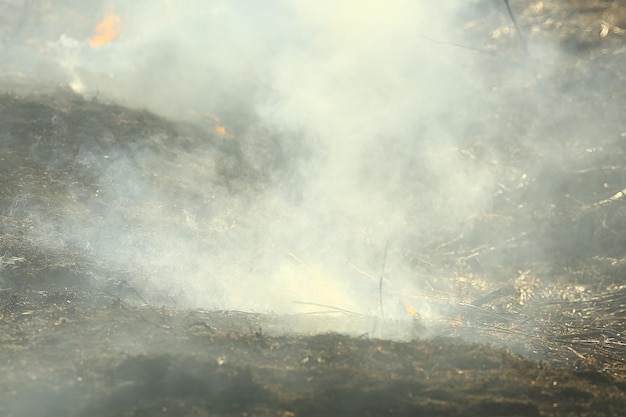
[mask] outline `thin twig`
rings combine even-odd
[[[519,39],[523,47],[526,54],[529,58],[530,60],[530,54],[528,49],[527,44],[522,34],[511,7],[509,3],[509,0],[504,0],[508,13],[513,23],[517,33]]]
[[[330,309],[350,315],[362,317],[365,315],[341,308],[328,305],[310,302],[295,301],[291,301],[295,304],[307,305],[312,306],[321,307]]]
[[[389,244],[389,240],[387,240],[385,247],[383,260],[380,277],[379,282],[379,305],[380,309],[381,319],[384,319],[383,296],[383,277],[385,269],[388,250]]]
[[[537,72],[535,63],[529,51],[527,43],[521,31],[509,2],[509,0],[504,0],[508,13],[514,25],[519,40],[524,50],[525,54],[527,58],[532,71],[536,79],[539,79],[540,77]]]
[[[470,50],[477,52],[495,56],[499,55],[494,51],[489,50],[468,45],[460,44],[455,42],[447,41],[443,41],[432,38],[426,35],[422,34],[421,36],[425,39],[439,44],[443,44]]]

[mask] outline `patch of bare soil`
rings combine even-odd
[[[626,408],[626,288],[624,284],[626,235],[625,178],[626,92],[623,88],[625,60],[623,7],[619,1],[577,1],[511,2],[535,62],[532,71],[542,72],[540,44],[547,38],[560,45],[570,66],[544,76],[537,85],[548,105],[496,108],[468,132],[463,153],[502,174],[492,212],[475,215],[465,230],[444,230],[430,241],[402,241],[403,255],[425,284],[425,298],[441,312],[436,319],[425,321],[417,304],[413,317],[401,322],[345,313],[312,316],[283,316],[234,311],[191,311],[176,308],[175,297],[153,295],[142,288],[143,272],[125,269],[121,253],[101,258],[102,249],[65,238],[72,223],[84,226],[113,211],[124,227],[137,228],[139,216],[161,216],[164,210],[145,201],[141,211],[135,210],[136,201],[115,195],[120,183],[113,184],[116,158],[131,162],[138,153],[149,156],[137,161],[145,184],[211,211],[235,194],[252,199],[275,172],[290,169],[280,153],[253,167],[239,143],[198,127],[168,121],[150,113],[79,97],[66,90],[47,87],[36,94],[14,83],[0,97],[0,415],[13,417],[46,416],[375,416],[620,416]],[[473,2],[477,18],[460,23],[469,40],[479,42],[503,69],[523,55],[507,15],[488,2]],[[163,219],[163,228],[173,227],[210,249],[213,240],[187,218],[175,214]],[[294,324],[305,321],[313,328],[343,328],[362,337],[331,333],[313,335],[293,333]],[[526,138],[539,123],[552,152],[538,155]],[[498,124],[502,137],[493,142],[480,127],[482,123]],[[184,166],[179,175],[160,177],[159,166]],[[384,340],[387,333],[398,336],[397,328],[404,328],[403,341]],[[193,190],[200,179],[207,185],[202,194]],[[580,131],[586,119],[594,130]],[[197,153],[213,156],[199,163]],[[171,213],[182,212],[173,200]],[[568,112],[557,111],[567,102]]]

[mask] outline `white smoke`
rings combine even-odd
[[[108,10],[121,18],[120,35],[108,44],[92,48],[86,43],[92,33],[70,26],[49,42],[42,59],[57,64],[57,79],[88,97],[96,96],[138,108],[146,108],[170,118],[189,120],[208,128],[218,121],[234,136],[251,164],[263,168],[275,158],[292,159],[284,173],[260,191],[231,192],[206,185],[215,173],[210,148],[161,156],[139,150],[132,158],[119,154],[101,167],[101,180],[113,189],[108,215],[89,229],[74,231],[76,238],[106,252],[118,243],[117,257],[143,270],[145,279],[164,289],[176,286],[189,305],[285,312],[303,309],[292,301],[321,303],[371,314],[377,310],[379,277],[388,244],[384,275],[386,308],[390,315],[406,315],[402,301],[409,294],[418,294],[423,282],[402,258],[401,250],[405,240],[417,241],[464,224],[491,204],[495,173],[464,150],[468,126],[486,116],[477,96],[491,87],[480,70],[494,57],[468,49],[441,44],[437,40],[462,43],[461,0],[440,3],[404,0],[389,2],[345,0],[337,1],[142,1],[92,4],[92,27]],[[197,191],[199,198],[179,200],[148,173]],[[96,156],[86,148],[76,162],[86,164]],[[72,4],[58,0],[60,12],[72,10]],[[137,210],[131,220],[122,211]],[[167,224],[174,217],[179,223]]]

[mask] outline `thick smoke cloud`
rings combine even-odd
[[[505,58],[440,42],[463,43],[464,2],[380,1],[145,1],[77,4],[64,3],[64,10],[92,16],[94,20],[50,32],[44,52],[31,60],[29,72],[45,68],[46,77],[68,85],[87,97],[96,96],[208,127],[218,123],[226,127],[253,167],[270,172],[271,184],[259,190],[241,192],[205,186],[214,171],[215,159],[207,147],[165,157],[139,149],[109,155],[102,161],[102,151],[84,146],[75,163],[95,168],[103,184],[109,184],[108,205],[101,218],[67,226],[64,231],[86,248],[140,270],[148,284],[193,306],[286,312],[309,308],[292,301],[326,304],[368,314],[378,312],[378,277],[384,264],[386,314],[406,317],[403,300],[418,296],[423,284],[419,274],[405,261],[401,247],[466,224],[491,205],[498,173],[464,148],[476,130],[488,141],[499,134],[482,124],[500,99],[496,88],[504,83],[483,72],[488,65],[499,65],[511,91],[518,94],[536,81],[527,67],[514,67]],[[108,44],[92,48],[86,43],[96,22],[108,11],[121,17],[120,35]],[[151,173],[198,191],[194,199],[157,186]],[[140,201],[139,211],[130,219],[124,210]],[[489,9],[497,18],[506,23],[506,14]],[[8,54],[24,54],[17,46]],[[81,204],[98,204],[95,197]],[[180,222],[168,224],[173,215]]]

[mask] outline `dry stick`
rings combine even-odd
[[[350,315],[356,316],[363,317],[363,315],[349,310],[329,305],[317,303],[309,302],[295,301],[291,301],[295,304],[307,305],[321,307],[330,309]]]
[[[523,36],[514,14],[512,9],[509,3],[509,0],[504,0],[508,13],[513,23],[518,36],[520,42],[529,61],[532,70],[535,76],[535,78],[539,78],[537,73],[535,64],[529,51],[526,40]]]
[[[379,282],[379,305],[380,309],[381,319],[384,319],[383,296],[383,277],[386,263],[387,255],[389,244],[389,240],[387,240],[385,247],[385,248],[382,267]]]
[[[496,52],[468,45],[460,44],[455,42],[443,41],[432,38],[426,35],[422,34],[421,36],[429,41],[441,44],[454,46],[459,48],[471,50],[482,53],[494,56],[498,56]]]
[[[518,24],[516,20],[513,12],[511,6],[510,8],[509,0],[504,0],[508,13],[513,23],[517,33],[519,39],[525,51],[526,55],[530,58],[530,54],[528,49],[527,44],[521,32]]]

